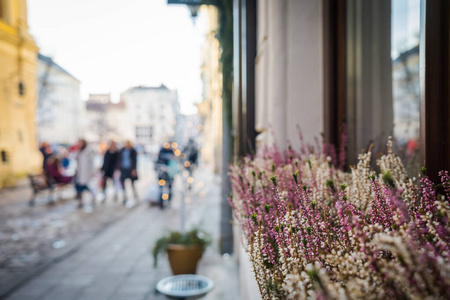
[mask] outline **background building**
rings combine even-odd
[[[10,179],[29,172],[38,170],[42,163],[42,159],[38,149],[35,118],[36,110],[36,65],[38,48],[28,31],[27,16],[27,0],[2,0],[0,4],[0,132],[0,187],[13,183]]]
[[[88,100],[85,104],[86,128],[84,136],[87,140],[94,142],[106,141],[110,140],[121,141],[131,139],[129,140],[134,140],[133,131],[131,126],[128,121],[128,115],[126,106],[123,101],[116,103],[111,102],[111,94],[90,94]]]
[[[415,47],[402,53],[393,60],[393,84],[394,110],[394,136],[400,146],[406,145],[408,141],[414,140],[418,142],[420,138],[420,102],[419,69],[419,46]]]
[[[411,176],[415,176],[414,171],[421,167],[420,162],[420,70],[419,45],[400,53],[397,57],[393,57],[392,71],[394,108],[393,136],[397,151],[401,156]]]
[[[47,142],[53,144],[71,144],[75,143],[82,133],[82,114],[83,104],[80,97],[80,81],[56,63],[49,57],[38,54],[38,87],[37,110],[37,130],[39,142]]]
[[[187,115],[183,114],[179,114],[177,120],[175,128],[175,135],[172,139],[180,145],[181,149],[188,144],[190,138],[198,145],[200,152],[200,147],[206,148],[204,140],[204,136],[202,134],[203,130],[203,126],[201,117],[197,114],[193,114]],[[204,157],[203,153],[202,155],[203,159]]]
[[[109,129],[106,118],[107,114],[107,106],[110,101],[110,94],[90,94],[88,99],[85,103],[85,118],[86,126],[84,136],[88,141],[93,142],[98,142],[103,140],[107,138]]]
[[[106,106],[106,122],[108,131],[105,139],[118,141],[130,140],[134,140],[133,135],[133,127],[129,124],[128,119],[127,107],[123,101],[117,102],[119,103],[108,102]]]
[[[158,87],[139,86],[130,88],[121,94],[121,101],[125,102],[129,126],[130,126],[133,132],[132,140],[136,143],[144,146],[151,152],[156,152],[164,142],[174,137],[179,110],[178,95],[177,91],[168,89],[166,86],[162,85]]]

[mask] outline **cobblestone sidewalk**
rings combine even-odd
[[[149,251],[162,232],[169,229],[179,229],[180,224],[181,190],[178,188],[171,206],[163,211],[156,207],[151,208],[146,205],[141,205],[88,242],[74,254],[53,266],[20,288],[7,299],[14,300],[48,299],[59,300],[82,299],[86,300],[93,299],[166,299],[155,292],[156,281],[170,275],[170,271],[167,259],[161,257],[157,269],[152,268],[153,262]],[[186,206],[187,227],[194,225],[211,232],[214,238],[214,243],[206,252],[200,263],[198,273],[209,277],[215,281],[215,289],[203,299],[228,300],[239,299],[238,278],[238,269],[234,259],[223,259],[218,250],[218,244],[220,217],[220,199],[219,180],[211,174],[204,170],[199,170],[195,175],[194,189]],[[175,182],[175,187],[179,187],[179,183]]]
[[[47,193],[43,193],[38,197],[34,208],[27,205],[32,193],[28,180],[23,180],[15,187],[0,190],[0,298],[21,282],[50,263],[63,257],[72,252],[84,241],[112,222],[121,218],[129,211],[131,207],[122,207],[120,200],[116,202],[109,198],[103,206],[99,203],[93,207],[93,202],[86,193],[85,198],[87,205],[83,211],[76,208],[77,203],[73,200],[75,195],[72,185],[58,192],[61,199],[53,206],[47,206]],[[155,176],[151,167],[146,170],[142,170],[143,178],[137,185],[142,194],[148,183],[155,180]],[[113,191],[109,190],[110,197]],[[144,163],[141,167],[147,167]]]

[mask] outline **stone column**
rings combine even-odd
[[[260,133],[257,137],[257,145],[262,145],[267,143],[268,117],[268,90],[269,78],[268,69],[269,57],[268,59],[269,49],[267,41],[268,31],[268,0],[259,0],[257,4],[258,15],[257,16],[257,50],[255,62],[255,106],[255,130]]]
[[[269,128],[268,133],[268,142],[269,146],[275,144],[282,150],[286,149],[287,145],[287,126],[286,122],[287,118],[286,110],[287,88],[287,72],[286,68],[287,58],[287,23],[286,16],[287,0],[268,1],[268,35],[267,39],[269,51],[268,75],[268,80],[267,84],[268,88],[268,124]]]

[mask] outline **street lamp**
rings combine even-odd
[[[198,13],[198,12],[200,5],[187,5],[191,13],[191,17],[194,24],[195,24],[195,18],[197,17]]]

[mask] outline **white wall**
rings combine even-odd
[[[289,140],[295,147],[299,147],[299,142],[297,126],[301,128],[305,141],[311,142],[323,131],[323,84],[322,1],[298,0],[258,0],[258,51],[256,63],[256,129],[263,132],[258,138],[259,145],[266,144],[270,145],[276,143],[282,148],[286,148]]]
[[[82,102],[80,96],[80,82],[76,79],[68,74],[52,66],[48,72],[48,76],[46,82],[46,86],[39,100],[41,105],[37,110],[37,132],[39,142],[46,142],[58,144],[63,143],[71,144],[75,143],[80,136],[81,132],[81,125],[80,127],[81,118]],[[38,59],[38,88],[42,88],[42,80],[48,67],[46,63]]]
[[[275,143],[282,149],[286,149],[289,140],[298,150],[300,144],[297,126],[301,129],[305,142],[313,143],[315,137],[319,137],[323,129],[323,27],[322,0],[259,0],[257,4],[258,10],[257,38],[256,81],[256,130],[262,133],[256,137],[259,145],[271,145]],[[239,255],[241,282],[241,299],[260,299],[259,294],[248,258],[242,247],[234,250]]]
[[[134,131],[132,127],[129,123],[128,114],[127,116],[126,106],[118,107],[113,105],[109,105],[107,110],[106,117],[108,127],[111,131],[110,136],[107,138],[117,141],[125,141],[127,140],[134,141]]]
[[[146,127],[150,126],[154,129],[152,138],[137,140],[134,135],[133,140],[138,143],[160,146],[164,142],[174,136],[177,116],[179,112],[178,99],[177,91],[173,91],[165,88],[158,88],[136,87],[128,90],[121,94],[121,98],[125,103],[128,116],[128,120],[134,134],[134,128],[138,127]]]
[[[238,251],[240,271],[239,273],[241,285],[240,286],[240,293],[241,299],[249,299],[256,300],[261,299],[258,286],[253,271],[253,267],[249,259],[250,258],[241,244]]]

